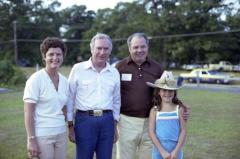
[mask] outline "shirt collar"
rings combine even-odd
[[[84,66],[84,69],[88,69],[92,68],[93,69],[94,68],[90,57],[88,61],[87,60]]]
[[[84,69],[91,69],[95,70],[95,69],[91,60],[91,59],[90,57],[88,61],[86,61],[85,67],[84,65]],[[105,68],[104,67],[102,71],[112,71],[112,69],[108,62],[107,61]]]
[[[127,59],[127,64],[134,63],[136,63],[132,60],[131,56],[128,56]],[[146,63],[150,65],[150,60],[147,56],[146,59],[143,63],[142,65]]]

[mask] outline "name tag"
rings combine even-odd
[[[121,76],[121,80],[124,81],[131,81],[132,79],[132,74],[122,74]]]

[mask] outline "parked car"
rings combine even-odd
[[[231,62],[227,61],[221,61],[217,64],[209,64],[209,69],[211,69],[223,71],[232,71],[233,69],[233,64],[232,66]]]
[[[200,64],[183,64],[182,67],[182,69],[187,70],[192,70],[197,68],[201,68],[204,67]]]
[[[221,83],[225,84],[229,83],[233,80],[232,75],[227,75],[229,74],[219,72],[215,70],[207,69],[195,69],[188,73],[183,73],[178,76],[184,80],[187,80],[189,82],[197,82],[198,78],[199,80],[199,82],[214,83],[220,84]]]
[[[236,65],[233,66],[233,71],[235,71],[239,72],[240,70],[240,64]]]

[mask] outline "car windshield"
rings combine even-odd
[[[214,70],[209,70],[211,71],[207,71],[211,74],[213,75],[220,74],[218,72]]]

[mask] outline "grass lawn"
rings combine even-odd
[[[188,123],[187,140],[185,148],[185,154],[189,155],[191,159],[233,159],[240,158],[240,153],[239,155],[240,147],[240,128],[239,124],[240,118],[240,103],[239,94],[234,93],[218,92],[212,92],[193,90],[181,90],[180,95],[185,103],[190,105],[191,109],[191,116]]]
[[[203,90],[195,90],[183,88],[184,89],[179,90],[178,95],[191,109],[191,115],[188,122],[187,135],[187,140],[184,148],[184,152],[186,156],[191,159],[235,159],[240,158],[240,128],[239,124],[240,118],[240,94],[225,92],[214,92]],[[17,88],[16,90],[6,94],[0,94],[0,159],[26,159],[26,134],[24,125],[22,96],[23,96],[22,88]],[[74,150],[75,148],[73,143],[69,143],[68,148],[68,159],[72,159],[75,153]],[[70,68],[65,67],[60,70],[67,77],[70,69]],[[24,70],[27,75],[29,75],[35,71],[32,67]]]
[[[187,139],[184,152],[191,159],[233,159],[240,158],[239,152],[240,150],[240,128],[239,124],[240,118],[240,105],[239,94],[220,92],[211,92],[200,90],[183,89],[179,91],[179,96],[185,103],[191,107],[191,116],[188,123]],[[5,94],[0,94],[0,159],[22,159],[26,158],[26,135],[24,126],[23,111],[23,104],[22,99],[23,91],[13,92]],[[75,148],[73,144],[69,143],[68,150],[68,158],[72,159],[74,155],[74,150]]]

